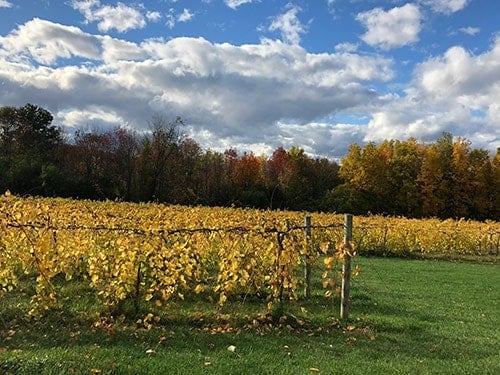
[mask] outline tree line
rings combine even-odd
[[[160,116],[153,117],[149,124],[151,130],[141,135],[124,127],[92,132],[77,131],[71,139],[58,127],[52,124],[53,118],[49,111],[30,103],[20,107],[0,107],[0,190],[23,195],[55,196],[97,200],[112,199],[140,202],[218,206],[236,206],[278,209],[348,212],[356,214],[378,213],[411,217],[465,218],[498,220],[500,216],[500,149],[493,158],[483,149],[472,149],[468,139],[455,139],[447,132],[433,144],[418,143],[415,139],[385,141],[379,144],[351,145],[347,154],[339,164],[326,158],[313,158],[298,147],[287,149],[279,147],[268,157],[229,149],[223,152],[202,149],[196,141],[184,135],[182,118],[168,120]]]

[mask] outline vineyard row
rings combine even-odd
[[[305,236],[304,213],[242,209],[172,206],[107,202],[74,201],[61,199],[24,198],[5,195],[0,198],[0,296],[16,288],[22,277],[35,278],[37,292],[32,296],[30,313],[36,315],[59,303],[57,286],[53,281],[59,274],[67,280],[76,279],[85,281],[108,309],[127,299],[133,299],[136,303],[148,301],[158,307],[173,297],[200,294],[222,305],[228,298],[243,294],[257,294],[267,296],[269,307],[284,300],[297,298],[304,281],[299,271],[305,264],[321,269],[326,296],[339,293],[339,263],[344,258],[343,237],[343,216],[327,214],[312,214],[311,236]],[[357,252],[366,253],[406,255],[416,253],[465,254],[498,256],[500,244],[500,225],[496,222],[446,221],[375,217],[357,217],[354,221],[353,243]]]

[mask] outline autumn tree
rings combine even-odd
[[[175,181],[178,177],[178,171],[176,163],[179,157],[180,142],[184,139],[179,127],[183,124],[182,119],[178,117],[174,120],[169,122],[163,116],[155,116],[150,124],[151,130],[150,135],[145,136],[141,145],[140,163],[141,183],[143,187],[143,193],[140,200],[155,200],[163,202],[172,202],[172,192],[175,186]]]
[[[178,153],[176,179],[172,193],[175,203],[182,204],[188,204],[199,203],[199,193],[201,189],[202,181],[201,168],[202,170],[201,157],[202,151],[200,145],[193,139],[189,138],[185,138],[180,141]]]
[[[288,163],[289,163],[289,156],[286,150],[280,145],[273,153],[266,163],[266,184],[270,193],[269,202],[269,208],[283,208],[284,200],[284,185],[285,181],[284,179]]]
[[[470,181],[469,202],[470,206],[469,211],[469,215],[474,218],[482,220],[495,217],[495,210],[500,210],[500,201],[495,202],[495,195],[500,196],[500,176],[497,177],[497,181],[495,181],[494,170],[495,159],[491,160],[487,151],[474,149],[469,153],[468,168],[470,175],[471,183]],[[496,220],[500,219],[497,213]]]
[[[453,212],[454,203],[453,202],[453,195],[449,193],[453,190],[452,185],[454,184],[453,177],[454,170],[453,167],[453,137],[451,133],[447,132],[443,132],[442,136],[435,143],[439,156],[440,167],[442,174],[442,178],[437,191],[439,200],[440,198],[442,202],[442,208],[438,215],[443,218],[446,218],[455,216]]]
[[[137,181],[138,177],[137,172],[137,168],[139,152],[140,151],[138,138],[135,132],[125,128],[120,127],[114,129],[111,133],[111,143],[114,155],[113,163],[116,168],[117,175],[118,193],[121,199],[128,200],[136,200],[138,188]]]
[[[199,158],[198,162],[199,166],[198,170],[200,183],[197,195],[199,203],[210,205],[223,205],[227,203],[225,195],[226,190],[225,179],[225,171],[224,156],[222,153],[206,150]]]
[[[386,141],[378,146],[372,141],[363,147],[356,145],[351,146],[347,155],[342,160],[339,174],[348,186],[354,189],[357,193],[368,205],[364,210],[375,212],[393,212],[394,208],[393,193],[394,191],[391,179],[393,150],[393,146],[391,142]]]
[[[74,163],[68,168],[78,174],[79,186],[77,192],[78,196],[82,198],[102,199],[119,197],[119,192],[117,188],[118,172],[115,163],[115,150],[113,146],[113,138],[111,132],[85,131],[77,131],[74,138],[73,157],[69,159]]]
[[[492,189],[492,194],[491,199],[493,206],[493,210],[491,217],[495,220],[500,220],[500,148],[497,148],[496,154],[492,162],[492,177],[491,181]]]
[[[379,144],[351,145],[340,166],[329,159],[310,157],[300,146],[286,150],[279,146],[269,158],[248,152],[241,155],[233,148],[221,153],[203,149],[194,139],[186,138],[181,131],[183,123],[179,117],[170,122],[160,116],[153,117],[149,131],[140,136],[130,129],[119,127],[105,131],[77,132],[69,142],[65,141],[61,129],[52,125],[53,117],[47,110],[31,104],[20,107],[0,107],[0,190],[9,189],[16,193],[99,199],[121,199],[131,201],[158,201],[167,203],[250,206],[302,210],[323,210],[364,214],[369,212],[402,215],[413,217],[432,216],[443,218],[457,217],[500,220],[500,149],[492,159],[486,150],[472,149],[470,141],[460,138],[453,139],[451,133],[445,133],[433,144],[418,143],[414,138],[406,141],[386,140]]]
[[[303,149],[298,147],[293,147],[287,151],[288,157],[285,172],[282,178],[282,186],[285,204],[285,208],[297,210],[308,210],[315,209],[312,207],[313,199],[313,193],[314,189],[310,182],[312,182],[310,166],[310,160]]]
[[[470,141],[459,138],[453,143],[452,150],[452,171],[451,182],[449,190],[450,197],[447,202],[450,202],[449,212],[452,217],[459,218],[468,217],[472,202],[473,178],[470,167]]]
[[[395,141],[393,144],[393,149],[392,166],[390,175],[391,185],[391,194],[394,201],[394,207],[396,213],[411,217],[417,217],[421,216],[421,203],[417,179],[421,169],[424,151],[424,149],[413,137],[405,141]]]
[[[422,162],[422,166],[417,179],[420,189],[420,199],[422,203],[422,215],[428,217],[438,217],[443,211],[445,207],[445,202],[443,196],[443,190],[442,186],[443,176],[443,172],[439,152],[436,146],[434,145],[427,148]]]
[[[63,143],[62,132],[59,127],[52,125],[53,117],[49,111],[32,104],[27,104],[21,107],[6,106],[0,108],[0,180],[1,188],[24,194],[29,193],[39,194],[43,193],[43,181],[42,171],[54,166],[57,148]]]
[[[262,159],[258,158],[252,153],[244,153],[243,155],[235,160],[234,166],[228,165],[233,168],[231,178],[233,194],[233,200],[240,205],[255,207],[265,207],[267,204],[267,198],[264,184],[263,169],[263,164]]]

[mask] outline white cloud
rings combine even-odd
[[[271,149],[291,138],[289,142],[300,145],[303,132],[308,128],[318,130],[307,142],[311,150],[315,147],[324,154],[328,152],[326,142],[320,138],[332,133],[323,125],[309,125],[332,114],[363,107],[377,99],[377,93],[368,86],[375,82],[385,82],[392,79],[391,60],[378,56],[365,56],[347,52],[314,54],[297,45],[291,45],[280,41],[264,40],[259,44],[235,46],[227,43],[216,44],[200,38],[151,39],[138,44],[108,36],[89,35],[77,28],[34,19],[0,39],[0,104],[21,105],[31,101],[50,110],[63,126],[82,126],[87,121],[96,126],[106,127],[116,120],[144,130],[154,113],[183,117],[196,134],[201,133],[208,144],[204,147],[216,147],[215,143],[234,145],[268,145]],[[71,65],[74,58],[90,60],[90,64]],[[278,126],[279,122],[296,125],[287,127]],[[43,67],[37,66],[41,62],[48,65]]]
[[[108,36],[95,36],[84,32],[77,27],[63,25],[36,18],[22,25],[5,37],[0,37],[0,45],[8,53],[7,58],[16,61],[26,61],[31,59],[38,64],[52,65],[67,59],[75,58],[97,62],[103,61],[110,63],[122,60],[142,60],[147,54],[134,43],[118,39],[114,39]]]
[[[118,115],[116,112],[105,111],[98,107],[90,107],[84,111],[76,109],[65,110],[58,113],[58,120],[65,124],[69,128],[90,128],[89,130],[96,130],[91,127],[95,124],[98,127],[107,124],[111,127],[116,126],[116,124],[126,125],[126,120]]]
[[[458,46],[420,64],[413,73],[413,78],[399,95],[390,93],[383,96],[374,88],[393,79],[392,60],[379,55],[358,53],[354,45],[346,44],[337,46],[334,53],[310,53],[299,45],[264,38],[260,44],[237,45],[212,43],[202,38],[151,39],[136,43],[108,36],[88,34],[77,28],[34,18],[0,38],[0,105],[23,105],[27,102],[36,103],[51,111],[59,124],[69,127],[93,126],[103,128],[123,124],[145,131],[153,114],[160,113],[173,118],[178,115],[185,119],[194,138],[207,148],[236,147],[242,150],[269,151],[280,145],[288,146],[297,145],[314,154],[341,156],[349,143],[390,138],[404,139],[413,136],[421,140],[435,140],[444,130],[469,138],[475,146],[495,150],[500,142],[500,104],[500,36],[495,40],[490,49],[476,56]],[[349,120],[350,115],[358,116],[358,120]]]
[[[473,36],[479,33],[480,32],[480,28],[474,27],[465,27],[458,29],[462,32],[469,35]]]
[[[472,99],[476,96],[478,100],[496,86],[500,86],[500,37],[498,37],[492,50],[478,56],[474,56],[461,47],[451,47],[443,56],[428,60],[420,65],[417,71],[418,75],[418,85],[421,90],[436,99],[446,98],[450,95],[458,99],[463,100],[466,98]]]
[[[224,0],[224,2],[229,8],[236,9],[240,6],[244,4],[251,3],[255,1],[256,0]]]
[[[424,5],[430,6],[433,11],[441,13],[450,14],[461,10],[465,8],[468,4],[470,0],[421,0]]]
[[[101,42],[102,54],[102,60],[107,63],[112,63],[120,61],[140,61],[144,59],[147,55],[137,44],[128,41],[112,38],[108,36],[99,37],[99,41]]]
[[[13,5],[9,1],[5,0],[0,0],[0,8],[11,8]]]
[[[166,26],[171,29],[173,29],[177,23],[178,22],[188,22],[193,19],[193,17],[196,15],[189,10],[190,9],[185,8],[181,14],[176,14],[174,8],[170,8],[166,17],[167,19]]]
[[[361,39],[371,46],[376,46],[386,50],[404,46],[418,41],[418,35],[421,29],[421,25],[422,15],[418,6],[411,4],[407,4],[401,7],[396,7],[386,11],[380,8],[375,8],[369,11],[357,14],[356,19],[367,28],[367,32],[361,36]]]
[[[22,25],[5,37],[0,37],[0,43],[6,51],[8,51],[11,58],[21,59],[31,57],[37,62],[43,64],[53,64],[60,58],[66,58],[77,57],[89,59],[99,59],[101,55],[100,44],[98,38],[83,32],[79,28],[72,26],[67,26],[36,18]]]
[[[193,14],[189,9],[185,8],[184,8],[183,12],[177,17],[178,22],[187,22],[191,20],[194,16],[194,12]]]
[[[288,11],[275,17],[269,27],[269,31],[279,31],[281,34],[284,41],[291,44],[299,44],[300,42],[301,34],[305,33],[305,29],[299,19],[297,15],[301,9],[297,6],[291,6]]]
[[[121,33],[134,29],[140,29],[146,27],[146,22],[144,17],[138,9],[125,5],[124,3],[118,2],[116,6],[102,5],[99,0],[73,0],[71,4],[73,8],[81,12],[84,16],[87,23],[94,22],[98,22],[98,28],[100,31],[107,32],[114,29]]]
[[[151,21],[156,22],[160,20],[162,16],[161,16],[160,12],[156,11],[148,11],[146,14],[146,18]]]
[[[347,150],[347,145],[355,143],[359,144],[363,142],[364,131],[365,125],[345,124],[334,124],[323,122],[312,122],[301,126],[291,123],[281,122],[277,124],[280,132],[276,137],[276,144],[283,145],[286,149],[297,145],[297,140],[300,139],[300,147],[310,154],[315,155],[331,157],[338,159],[344,156]]]
[[[167,21],[166,22],[166,26],[171,29],[173,29],[174,28],[176,23],[175,10],[172,8],[170,8],[167,15],[166,16]]]
[[[475,146],[493,150],[500,144],[500,107],[497,102],[500,95],[500,37],[497,37],[489,51],[476,56],[472,55],[461,47],[456,46],[449,49],[441,56],[429,59],[418,66],[414,73],[414,79],[406,90],[406,96],[393,98],[378,110],[374,112],[366,133],[366,140],[380,140],[391,137],[401,139],[411,136],[421,139],[435,140],[444,130],[470,139]]]
[[[349,43],[348,42],[344,43],[341,43],[335,46],[335,51],[340,52],[356,52],[358,48],[358,45],[353,43]]]

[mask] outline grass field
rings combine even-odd
[[[40,321],[28,321],[24,316],[29,304],[30,284],[0,298],[0,374],[323,374],[500,374],[500,267],[496,264],[455,263],[442,261],[369,258],[357,258],[356,263],[362,266],[361,274],[353,280],[350,322],[338,323],[338,302],[323,298],[319,278],[315,279],[314,297],[284,306],[289,317],[278,327],[270,326],[265,316],[265,302],[254,298],[232,301],[219,310],[210,302],[190,301],[173,301],[159,325],[150,330],[143,329],[131,317],[97,318],[99,308],[83,283],[68,284],[64,289],[64,305],[60,311],[51,311]]]

